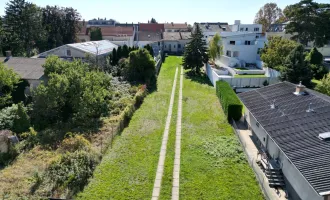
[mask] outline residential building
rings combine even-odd
[[[62,58],[85,58],[86,54],[90,54],[95,56],[104,57],[111,53],[115,47],[117,50],[118,46],[117,45],[107,40],[100,40],[102,41],[97,41],[80,43],[76,43],[64,45],[50,50],[42,53],[34,57],[39,58],[44,58],[50,55],[56,55]]]
[[[101,19],[99,18],[97,19],[93,19],[88,21],[87,23],[87,27],[96,26],[115,26],[115,25],[117,22],[115,20],[111,19],[107,20],[105,17],[105,19]]]
[[[135,33],[134,27],[129,27],[115,26],[113,27],[100,27],[102,34],[102,39],[105,40],[111,41],[113,43],[120,46],[124,45],[133,46]]]
[[[266,32],[266,37],[268,38],[272,36],[278,36],[287,39],[291,39],[293,35],[291,34],[286,33],[285,29],[286,25],[290,22],[285,22],[287,23],[277,24],[272,24],[268,30]],[[320,53],[325,57],[330,57],[330,41],[325,45],[323,47],[317,48]],[[309,50],[312,48],[313,48],[313,42],[309,42],[306,46],[305,48]]]
[[[247,32],[262,33],[262,25],[260,24],[241,24],[241,21],[239,20],[235,20],[234,24],[230,26],[233,33],[234,32]]]
[[[163,49],[165,53],[181,54],[184,52],[185,46],[190,40],[191,34],[190,32],[164,32],[163,35]]]
[[[273,187],[284,187],[288,194],[289,199],[298,200],[330,200],[330,183],[329,179],[330,171],[329,163],[330,157],[330,97],[319,93],[315,91],[307,89],[301,84],[297,85],[287,82],[282,82],[258,89],[243,93],[238,95],[244,105],[245,112],[244,117],[250,129],[257,140],[256,142],[260,151],[262,167],[266,169],[269,184]]]
[[[87,23],[84,21],[80,21],[79,24],[80,30],[77,36],[78,40],[78,42],[83,42],[90,41],[90,37],[88,33]]]
[[[164,24],[165,32],[188,32],[189,30],[188,24],[186,23],[176,23],[170,22],[172,23],[166,23]]]
[[[134,46],[137,46],[141,48],[149,44],[153,48],[154,52],[154,55],[158,55],[159,52],[162,48],[162,42],[161,42],[163,38],[162,36],[162,32],[150,31],[138,31],[136,35],[136,41],[134,42]]]
[[[139,31],[154,32],[162,32],[160,33],[164,32],[165,29],[164,24],[148,23],[139,23],[138,31],[139,29]]]
[[[235,58],[242,62],[240,63],[255,63],[260,60],[260,50],[265,47],[264,46],[266,42],[266,38],[263,34],[250,32],[251,33],[241,32],[223,32],[221,33],[223,48],[223,55]]]
[[[0,62],[2,62],[9,68],[16,72],[21,78],[21,79],[26,80],[29,84],[31,89],[32,88],[36,88],[41,82],[46,80],[46,78],[44,74],[44,69],[42,66],[45,62],[46,59],[42,58],[33,58],[19,57],[15,57],[7,56],[9,57],[0,58]],[[26,90],[27,95],[28,94],[30,90]]]
[[[219,35],[223,32],[231,32],[231,30],[228,24],[229,23],[217,22],[202,22],[204,23],[199,23],[199,27],[200,27],[203,33],[203,38],[207,43],[208,44],[215,34],[216,36],[217,32]],[[195,26],[194,27],[195,29]]]

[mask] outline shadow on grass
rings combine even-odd
[[[205,73],[196,73],[192,71],[188,71],[185,73],[185,77],[190,80],[201,84],[205,84],[213,87],[213,86],[209,79]]]

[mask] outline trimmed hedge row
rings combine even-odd
[[[225,114],[228,118],[228,122],[229,121],[232,119],[236,120],[236,121],[241,119],[243,106],[236,94],[228,83],[224,81],[217,81],[216,84],[216,93],[219,99]]]

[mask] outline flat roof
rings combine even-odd
[[[92,41],[80,43],[68,44],[68,46],[78,49],[87,53],[91,53],[95,55],[98,53],[98,56],[99,55],[105,54],[113,51],[114,48],[118,48],[118,46],[114,44],[107,40],[102,40],[100,41]],[[97,45],[98,47],[98,52],[97,51]]]
[[[294,94],[296,85],[288,82],[283,82],[258,89],[242,93],[238,95],[241,100],[247,108],[278,146],[285,154],[316,191],[320,194],[324,194],[330,190],[330,142],[323,141],[318,138],[319,134],[329,132],[330,130],[330,97],[319,93],[312,90],[306,89],[306,94],[298,96]],[[271,104],[275,100],[276,109],[271,109]],[[311,104],[312,112],[306,112]]]

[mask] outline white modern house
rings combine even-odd
[[[257,61],[260,61],[260,50],[265,47],[264,46],[267,41],[265,36],[259,33],[247,32],[222,32],[221,34],[223,46],[223,55],[227,56],[228,57],[234,58],[240,61],[240,63],[257,63]]]
[[[239,20],[235,20],[234,24],[232,25],[230,25],[232,32],[247,32],[262,33],[262,25],[260,24],[241,24],[241,21]]]
[[[117,49],[119,47],[117,45],[107,40],[100,40],[102,41],[97,41],[80,43],[76,43],[64,45],[61,46],[42,53],[36,56],[33,57],[38,58],[45,58],[50,55],[57,55],[58,57],[65,58],[85,58],[86,54],[90,54],[95,56],[102,57],[109,55],[113,50],[113,49]]]

